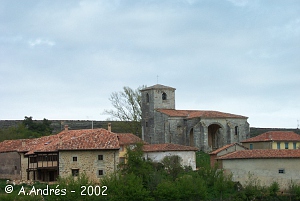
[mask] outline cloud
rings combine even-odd
[[[37,39],[28,41],[28,43],[31,47],[40,46],[49,46],[51,47],[55,45],[55,42],[52,41],[48,39],[38,38]]]

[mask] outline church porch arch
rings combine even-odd
[[[217,123],[213,123],[208,126],[208,146],[209,146],[211,150],[215,150],[223,146],[222,139],[222,134],[223,136],[222,130],[223,132],[223,126],[221,124]]]

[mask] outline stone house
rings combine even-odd
[[[162,161],[164,157],[177,155],[178,156],[182,159],[181,164],[183,166],[188,166],[192,168],[194,170],[196,170],[196,151],[198,151],[198,148],[194,147],[186,146],[183,145],[166,143],[167,144],[153,144],[143,145],[144,158],[146,159],[150,159],[154,162],[160,162]]]
[[[147,144],[149,143],[144,142],[142,139],[135,135],[131,133],[117,133],[117,135],[119,142],[120,147],[119,154],[119,162],[121,163],[125,163],[126,161],[125,156],[126,158],[127,150],[128,146],[134,145],[138,143]]]
[[[214,151],[209,153],[210,157],[210,163],[211,167],[213,167],[215,166],[217,162],[217,158],[221,156],[226,155],[226,154],[241,150],[247,150],[248,148],[238,143],[233,143],[224,146]],[[220,164],[218,164],[219,166],[217,167],[221,168]]]
[[[103,129],[70,130],[66,129],[58,134],[34,139],[20,140],[11,140],[11,146],[6,146],[5,141],[0,144],[0,158],[5,157],[8,153],[15,158],[7,167],[11,169],[16,167],[15,172],[7,171],[4,167],[0,169],[0,177],[7,179],[35,180],[46,181],[55,181],[58,176],[65,177],[71,175],[76,176],[81,173],[85,172],[90,179],[94,180],[98,180],[101,176],[109,173],[115,171],[119,162],[119,142],[116,134]]]
[[[249,149],[298,149],[300,146],[300,135],[297,134],[291,131],[270,131],[262,134],[242,141],[243,146],[247,147]]]
[[[220,161],[221,168],[227,173],[232,175],[233,181],[239,181],[242,185],[246,184],[246,181],[249,180],[249,175],[257,179],[262,183],[260,184],[268,186],[274,181],[278,182],[282,190],[287,189],[291,182],[300,183],[299,167],[300,159],[300,150],[298,149],[295,150],[291,149],[254,149],[252,150],[243,150],[237,151],[218,157],[217,160]]]
[[[151,144],[158,144],[171,143],[197,147],[201,150],[207,152],[218,149],[224,145],[242,141],[250,137],[249,134],[249,124],[247,121],[248,117],[216,111],[200,110],[179,110],[175,109],[175,88],[170,87],[157,84],[153,86],[145,88],[141,90],[142,125],[142,139]]]

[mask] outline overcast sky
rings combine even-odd
[[[111,92],[120,91],[124,85],[135,89],[142,85],[151,86],[158,83],[176,88],[176,109],[214,110],[247,116],[251,127],[261,127],[296,128],[300,117],[300,1],[296,0],[190,0],[97,0],[93,1],[57,0],[46,1],[40,0],[13,1],[0,0],[0,120],[22,119],[26,116],[31,116],[35,119],[105,120],[108,116],[102,114],[105,109],[113,109],[109,100]]]

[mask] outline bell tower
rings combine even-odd
[[[145,88],[141,90],[141,99],[142,121],[142,139],[151,144],[161,143],[155,139],[155,123],[159,118],[156,111],[158,109],[175,109],[175,88],[170,87],[158,84],[153,86]]]

